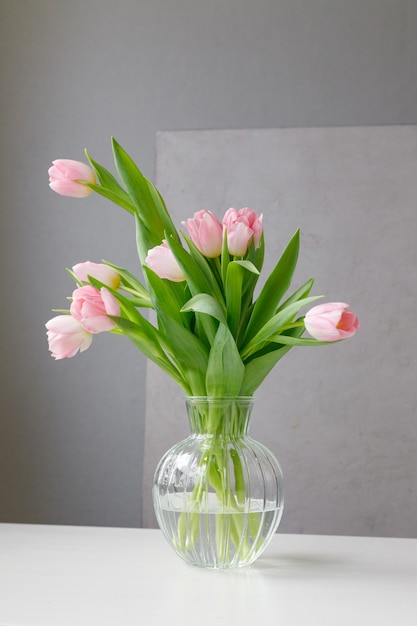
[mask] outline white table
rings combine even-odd
[[[159,530],[0,524],[0,626],[160,626],[260,625],[299,626],[405,626],[417,624],[417,539],[389,539],[277,534],[264,554],[251,566],[237,570],[204,570],[186,565],[172,552]]]

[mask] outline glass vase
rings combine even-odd
[[[189,564],[207,568],[231,568],[249,565],[264,551],[278,527],[283,511],[283,477],[278,461],[268,449],[248,435],[248,428],[253,402],[253,397],[187,397],[186,404],[191,433],[186,439],[175,445],[163,456],[155,472],[153,491],[153,502],[158,523],[165,537],[179,556]]]

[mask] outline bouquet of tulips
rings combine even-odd
[[[123,335],[177,382],[188,396],[251,396],[276,364],[294,346],[322,345],[352,336],[359,327],[359,320],[344,302],[315,305],[303,317],[299,312],[322,296],[309,296],[314,282],[312,278],[287,295],[296,265],[299,248],[299,231],[295,233],[256,297],[255,290],[262,268],[264,256],[263,217],[249,208],[227,210],[221,221],[210,211],[200,210],[183,223],[184,232],[177,230],[158,190],[141,172],[127,153],[113,140],[114,161],[120,181],[86,153],[89,164],[64,159],[56,160],[49,170],[50,186],[57,193],[66,196],[83,197],[96,192],[130,213],[135,223],[138,255],[143,274],[142,281],[127,270],[107,262],[93,263],[88,261],[75,265],[69,272],[77,285],[72,295],[70,308],[46,323],[50,351],[56,359],[71,357],[89,347],[95,334],[109,332]],[[140,310],[152,308],[157,316],[153,325]],[[306,330],[311,337],[302,337]]]
[[[236,446],[226,442],[230,436],[240,437],[245,419],[245,404],[279,360],[294,346],[322,345],[352,336],[359,327],[359,320],[344,302],[316,305],[303,316],[299,312],[321,296],[309,296],[313,285],[312,277],[288,295],[299,252],[299,231],[295,233],[262,286],[256,290],[264,259],[263,216],[248,208],[226,210],[221,222],[211,211],[201,210],[182,223],[183,231],[177,230],[159,192],[117,142],[113,141],[114,160],[119,180],[86,153],[89,164],[63,159],[55,161],[49,171],[51,188],[60,195],[85,197],[95,191],[130,213],[135,223],[137,247],[143,278],[108,262],[81,262],[68,271],[76,283],[69,310],[62,311],[46,324],[50,350],[56,359],[71,357],[89,347],[95,334],[106,332],[124,335],[150,359],[172,377],[193,400],[208,398],[208,407],[199,408],[198,420],[209,440],[198,444],[198,470],[184,494],[184,507],[175,524],[164,531],[180,554],[190,554],[199,541],[213,541],[222,563],[231,563],[235,557],[245,561],[257,548],[264,516],[249,509],[249,524],[243,524],[242,515],[252,482],[244,478],[245,461],[240,461]],[[215,522],[214,538],[209,540],[207,509],[210,493],[215,496],[219,506]],[[225,418],[218,401],[227,397],[233,404],[230,432],[223,427]],[[141,309],[154,309],[155,324],[148,320]]]

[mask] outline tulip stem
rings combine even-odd
[[[282,331],[289,330],[293,328],[300,327],[304,327],[304,323],[303,319],[302,319],[289,324],[287,324],[281,327],[280,329],[280,333],[282,333]]]

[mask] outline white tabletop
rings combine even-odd
[[[139,626],[189,626],[241,625],[324,626],[407,626],[417,624],[417,539],[391,539],[277,534],[263,556],[253,565],[237,570],[203,570],[185,564],[172,552],[159,530],[0,524],[0,626]]]

